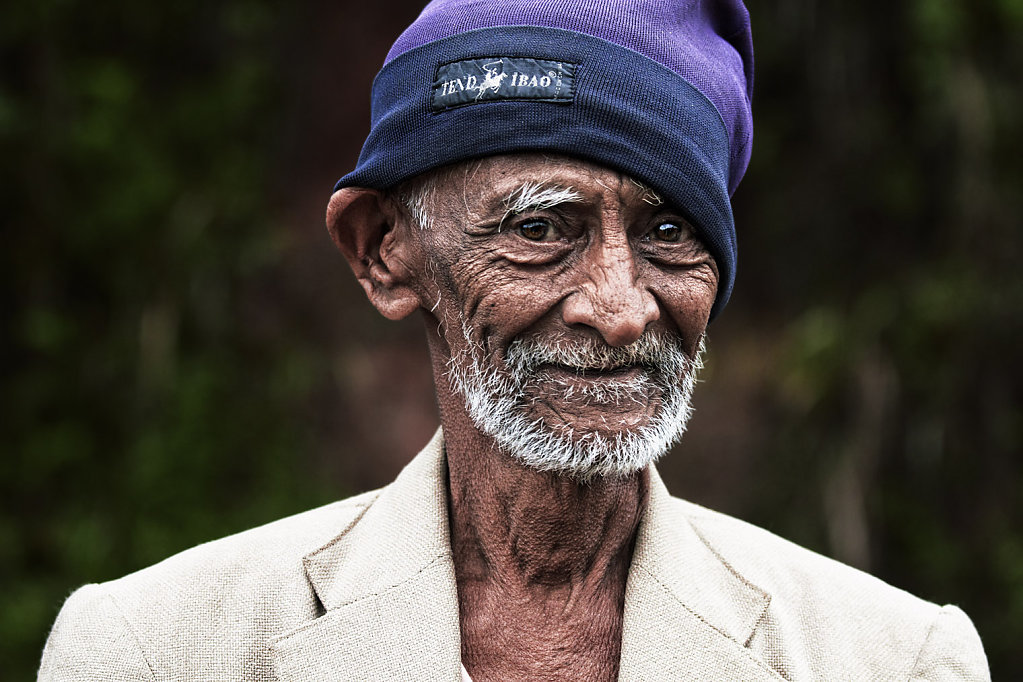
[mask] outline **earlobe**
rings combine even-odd
[[[386,317],[393,320],[403,319],[420,307],[421,302],[412,285],[412,279],[416,270],[409,258],[416,250],[408,238],[406,221],[384,194],[377,190],[365,188],[343,188],[333,194],[327,207],[326,224],[333,241],[344,256],[371,303]]]

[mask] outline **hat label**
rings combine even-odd
[[[437,111],[459,106],[497,100],[531,100],[570,103],[575,96],[575,77],[578,63],[517,57],[488,57],[447,63],[439,66],[432,88],[431,109]]]

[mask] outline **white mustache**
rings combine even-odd
[[[626,346],[615,347],[590,339],[579,340],[557,339],[516,339],[509,345],[506,355],[506,362],[513,375],[523,376],[534,372],[543,365],[559,365],[581,373],[588,371],[608,371],[637,366],[648,367],[667,377],[677,376],[686,369],[690,362],[681,345],[681,340],[658,334],[648,333]]]
[[[463,321],[462,329],[467,346],[449,359],[448,372],[452,387],[464,397],[466,410],[475,425],[518,461],[537,470],[557,472],[585,483],[598,476],[623,476],[639,471],[662,455],[683,433],[692,410],[690,400],[701,362],[703,338],[693,359],[686,355],[680,341],[671,335],[647,334],[628,346],[615,348],[592,340],[578,340],[565,335],[516,339],[510,344],[503,360],[508,372],[501,371]],[[578,431],[572,421],[550,425],[530,411],[538,391],[552,391],[552,384],[542,376],[542,366],[552,364],[591,370],[611,370],[627,366],[644,366],[639,376],[584,382],[555,382],[569,399],[573,390],[581,391],[585,399],[601,402],[629,400],[645,405],[647,390],[656,386],[661,396],[649,422],[640,427],[605,434],[592,431]]]

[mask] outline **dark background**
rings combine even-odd
[[[0,363],[0,652],[5,677],[32,677],[49,626],[66,594],[85,582],[113,579],[192,545],[387,482],[427,439],[437,423],[419,320],[390,324],[373,311],[324,233],[322,214],[334,180],[352,168],[368,126],[368,89],[390,43],[418,11],[419,3],[226,1],[165,3],[42,1],[6,4],[0,20],[0,204],[4,228],[0,262]],[[733,302],[710,330],[710,354],[690,434],[661,467],[673,492],[752,521],[934,601],[960,603],[980,629],[997,680],[1023,668],[1023,530],[1021,302],[1023,0],[863,0],[845,3],[755,0],[751,5],[757,58],[754,161],[734,200],[741,254]]]

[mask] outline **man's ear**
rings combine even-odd
[[[404,318],[420,307],[420,299],[413,286],[415,257],[420,245],[410,243],[407,229],[407,221],[394,204],[379,191],[366,188],[350,187],[340,189],[333,194],[327,208],[326,223],[332,239],[345,257],[372,304],[388,319],[396,320]]]

